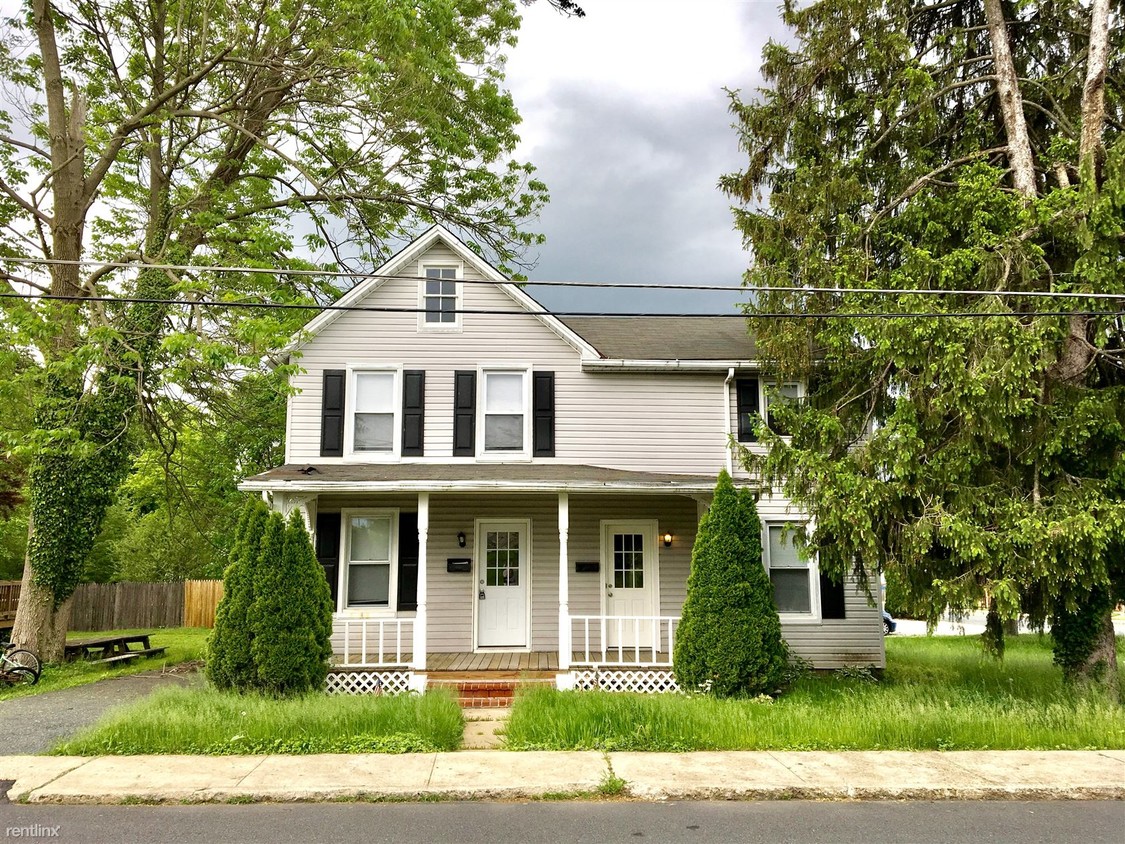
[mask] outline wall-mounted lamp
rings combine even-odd
[[[457,535],[458,546],[462,548],[466,546],[466,536],[464,532],[460,531]]]
[[[663,536],[663,541],[664,547],[671,547],[673,539],[672,533],[665,533]]]

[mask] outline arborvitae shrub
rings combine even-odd
[[[245,689],[255,686],[256,672],[251,653],[252,632],[249,615],[254,599],[254,573],[260,554],[260,547],[269,510],[261,498],[252,498],[247,504],[240,517],[231,554],[231,560],[224,574],[224,594],[217,608],[214,627],[208,641],[206,675],[213,685],[222,689]]]
[[[287,522],[277,513],[270,514],[261,546],[261,556],[256,570],[255,596],[250,615],[253,634],[251,651],[257,674],[256,688],[269,694],[286,695],[322,688],[331,656],[332,604],[328,584],[316,559],[311,540],[300,515],[294,511]]]
[[[736,491],[729,475],[724,470],[719,477],[710,511],[702,518],[692,553],[692,561],[682,619],[677,629],[673,658],[676,681],[685,690],[707,690],[719,697],[772,693],[782,684],[789,651],[781,635],[780,622],[773,600],[771,583],[762,563],[761,527],[752,495],[748,490]]]

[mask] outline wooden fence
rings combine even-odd
[[[196,626],[213,627],[215,610],[222,593],[222,581],[153,582],[125,582],[106,584],[83,584],[76,590],[69,625],[72,630],[94,631],[133,628]]]

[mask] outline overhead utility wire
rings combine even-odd
[[[1059,298],[1125,300],[1125,294],[1035,291],[1019,291],[972,289],[945,289],[915,288],[911,289],[784,286],[654,283],[531,280],[498,282],[487,279],[455,279],[456,283],[483,285],[501,283],[545,287],[580,288],[617,288],[725,292],[774,292],[894,295],[944,295],[999,296],[1037,298]],[[232,272],[254,274],[358,279],[436,281],[449,279],[435,279],[423,276],[344,271],[270,268],[239,266],[214,266],[140,263],[134,262],[104,262],[91,259],[73,260],[17,256],[0,259],[17,263],[54,266],[94,266],[121,269],[149,269],[188,272]],[[1074,273],[1056,272],[1054,276],[1070,276]]]
[[[1095,311],[971,312],[903,312],[891,313],[857,312],[792,313],[783,312],[747,314],[738,312],[704,313],[595,312],[577,311],[474,309],[458,309],[442,313],[509,316],[529,315],[563,317],[677,318],[800,319],[876,318],[883,319],[897,318],[1010,317],[1125,316],[1125,310]],[[33,293],[0,293],[0,299],[41,299],[79,303],[96,302],[127,304],[161,304],[204,307],[366,312],[415,314],[432,313],[427,308],[356,305],[332,305],[208,300],[191,300],[125,297],[78,297]]]

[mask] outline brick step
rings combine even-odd
[[[505,679],[490,680],[489,679],[436,679],[429,682],[430,687],[441,687],[449,689],[457,698],[459,705],[463,708],[506,708],[511,706],[517,689],[522,685],[539,685],[549,683],[553,685],[553,681],[539,678],[527,680]]]

